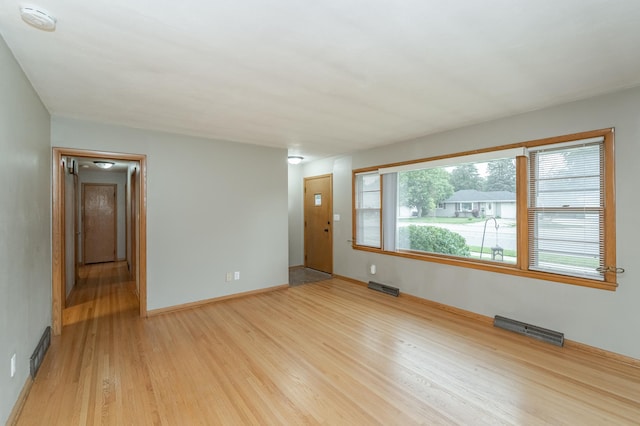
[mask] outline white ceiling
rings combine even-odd
[[[29,2],[49,11],[58,21],[57,31],[49,33],[34,29],[21,21],[18,1],[0,0],[0,31],[51,114],[269,146],[288,147],[290,153],[315,158],[396,142],[448,129],[586,97],[640,84],[640,1],[634,0],[305,0],[171,0],[46,0]]]

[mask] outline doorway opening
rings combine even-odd
[[[146,275],[146,155],[130,154],[62,148],[53,148],[52,211],[53,224],[52,249],[52,330],[55,335],[61,335],[63,327],[63,317],[67,298],[69,294],[68,283],[77,281],[79,277],[79,269],[84,263],[85,244],[92,243],[84,238],[84,212],[86,207],[81,201],[84,191],[80,191],[81,176],[89,174],[89,170],[97,163],[106,162],[115,165],[122,181],[118,188],[121,209],[118,235],[113,236],[113,255],[105,261],[122,262],[134,282],[138,299],[138,309],[140,317],[146,317],[147,312]],[[103,203],[105,194],[98,191],[96,197],[98,204]],[[114,200],[113,207],[119,204]],[[85,166],[88,171],[83,174]]]

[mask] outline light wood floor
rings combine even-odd
[[[395,298],[336,279],[228,301],[143,320],[137,317],[133,283],[125,281],[126,269],[121,265],[97,265],[84,271],[86,275],[73,297],[74,308],[66,314],[63,337],[54,339],[18,421],[22,425],[149,424],[181,425],[290,424],[402,425],[421,424],[524,424],[619,425],[640,423],[640,369],[571,349],[554,347],[420,304],[409,298]]]

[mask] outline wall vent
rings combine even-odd
[[[389,286],[379,283],[371,281],[369,281],[368,286],[368,288],[381,292],[397,297],[399,296],[399,289],[394,287]]]
[[[518,333],[524,335],[558,346],[563,346],[564,340],[564,334],[559,332],[539,327],[496,315],[494,319],[494,326]]]
[[[38,371],[45,355],[50,345],[51,339],[51,327],[47,327],[44,332],[30,359],[30,373],[32,378],[36,378],[35,377]]]

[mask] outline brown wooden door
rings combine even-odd
[[[83,240],[84,264],[90,263],[109,262],[116,260],[116,231],[117,227],[116,216],[116,184],[93,184],[86,183],[82,184],[83,194]]]
[[[332,261],[333,257],[332,246],[332,175],[325,175],[304,179],[304,215],[305,229],[304,233],[305,245],[305,267],[329,273],[332,273]]]

